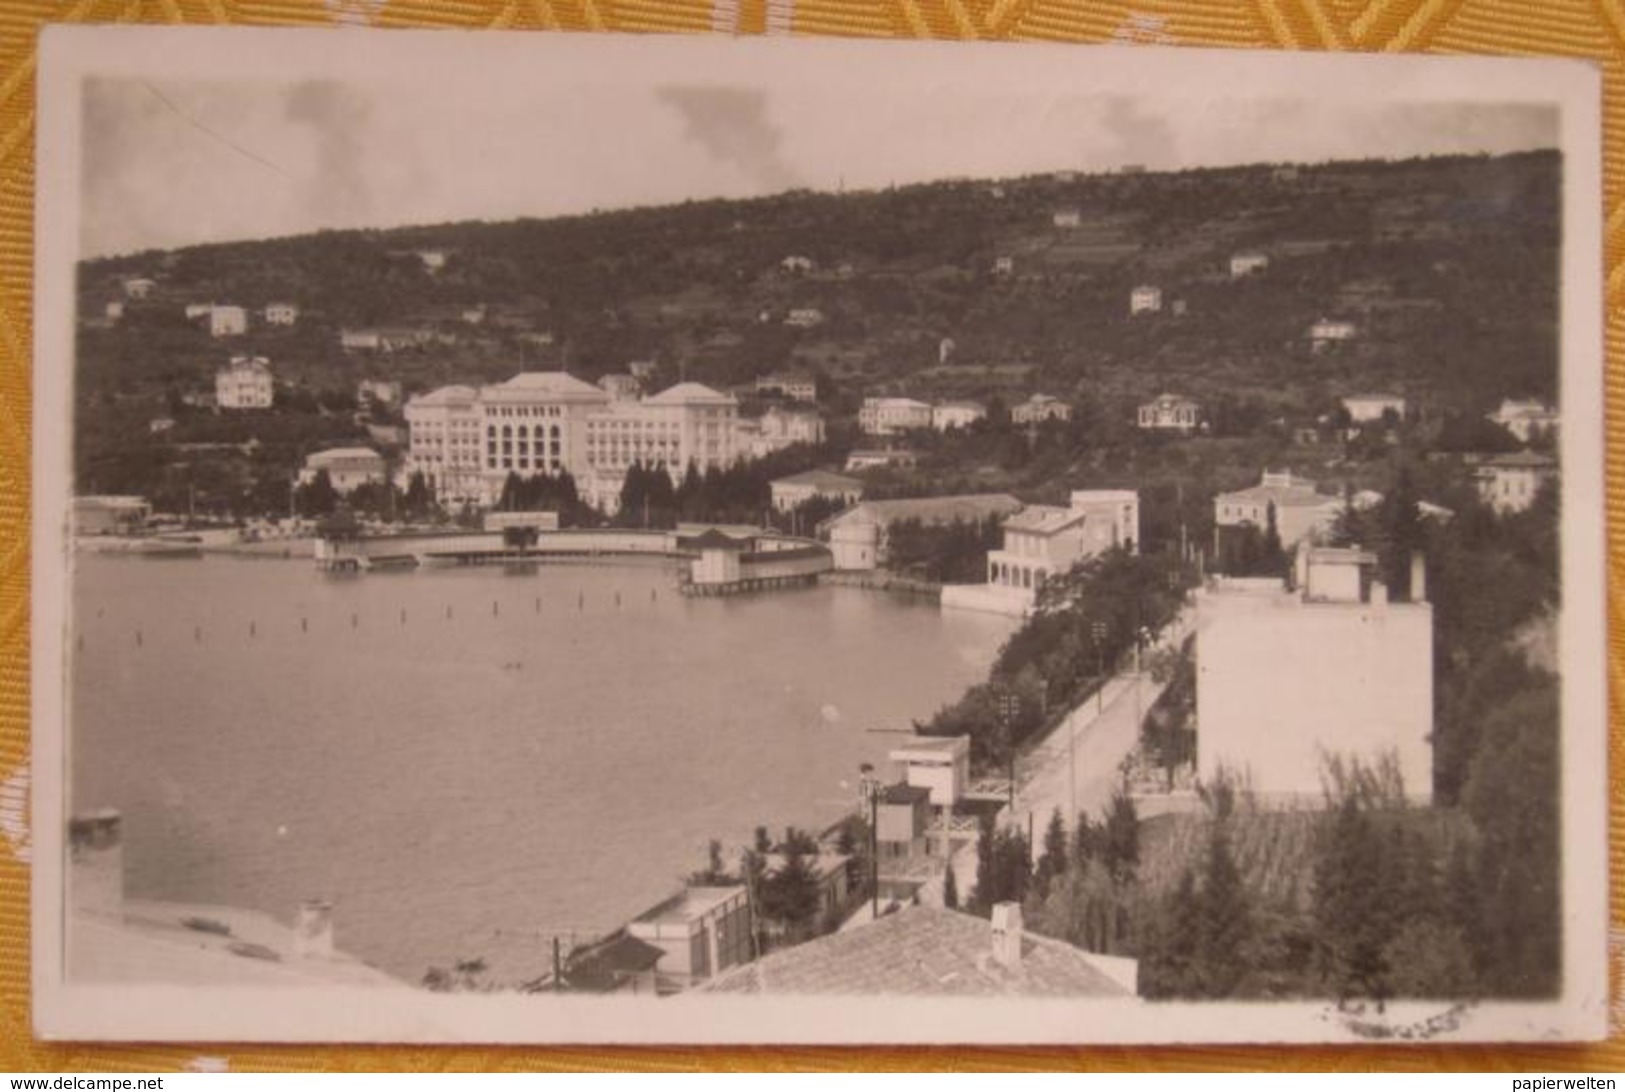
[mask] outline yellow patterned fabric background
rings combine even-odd
[[[1613,1039],[1595,1046],[1273,1049],[1157,1048],[708,1049],[142,1046],[56,1045],[33,1041],[29,1015],[29,873],[26,865],[29,762],[28,521],[36,36],[44,23],[147,23],[694,32],[1021,40],[1337,50],[1563,56],[1590,59],[1604,71],[1605,247],[1607,300],[1608,416],[1616,420],[1625,408],[1625,0],[75,0],[0,0],[0,1071],[165,1071],[222,1064],[236,1071],[687,1070],[949,1069],[1248,1070],[1424,1070],[1625,1071],[1625,1004],[1619,1000],[1625,955],[1625,724],[1616,708],[1611,716],[1611,803]],[[1625,651],[1621,590],[1625,585],[1625,429],[1607,437],[1610,570],[1610,690],[1620,680]]]

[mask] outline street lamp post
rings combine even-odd
[[[1103,695],[1106,682],[1104,668],[1104,643],[1107,633],[1107,626],[1105,622],[1097,620],[1092,625],[1091,630],[1097,653],[1097,714],[1103,713]]]
[[[1012,734],[1012,724],[1019,713],[1020,705],[1019,695],[1006,690],[999,695],[997,708],[1007,755],[1009,777],[1008,798],[1011,820],[1015,821],[1015,746]]]
[[[878,920],[878,804],[881,785],[880,779],[874,775],[874,766],[866,762],[860,765],[860,794],[869,804],[871,906],[873,919]]]

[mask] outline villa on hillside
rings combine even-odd
[[[1560,417],[1557,409],[1537,400],[1504,399],[1496,412],[1490,415],[1488,419],[1503,427],[1521,442],[1527,444],[1540,440],[1555,440],[1559,429]]]
[[[983,403],[971,400],[951,400],[934,405],[931,410],[931,426],[937,431],[942,432],[958,428],[965,428],[987,417],[987,408]]]
[[[868,435],[894,435],[917,429],[927,429],[932,426],[933,410],[929,403],[903,397],[869,397],[864,399],[858,417],[861,430]]]
[[[219,408],[237,410],[271,408],[274,398],[272,372],[268,360],[262,357],[233,356],[228,363],[215,372],[215,392],[216,404]]]
[[[1050,421],[1070,422],[1072,415],[1072,408],[1068,403],[1047,394],[1035,393],[1026,400],[1010,408],[1010,416],[1012,423],[1018,425],[1035,425]]]
[[[1237,280],[1267,270],[1269,263],[1268,255],[1253,250],[1232,255],[1229,265],[1229,269],[1232,280]]]
[[[1021,616],[1030,612],[1045,581],[1054,574],[1066,572],[1076,563],[1116,548],[1137,551],[1139,539],[1139,496],[1132,490],[1074,490],[1067,506],[1030,505],[1003,520],[1003,548],[988,553],[986,584],[950,585],[943,589],[942,606]]]
[[[1546,483],[1558,480],[1558,464],[1554,458],[1534,452],[1520,452],[1495,457],[1481,464],[1475,471],[1475,478],[1481,498],[1500,515],[1528,510]]]
[[[1383,393],[1354,394],[1343,398],[1342,405],[1349,415],[1350,420],[1357,425],[1382,421],[1391,413],[1396,420],[1403,420],[1406,412],[1406,399],[1397,395]]]
[[[1189,433],[1196,430],[1200,423],[1200,405],[1193,400],[1182,396],[1165,393],[1138,407],[1137,426],[1143,430]]]

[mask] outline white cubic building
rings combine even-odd
[[[1534,452],[1520,452],[1490,459],[1475,470],[1475,478],[1481,498],[1500,515],[1528,510],[1544,485],[1558,477],[1558,464],[1553,458]]]
[[[1265,254],[1258,252],[1241,252],[1232,256],[1230,260],[1230,275],[1233,280],[1240,279],[1265,270],[1269,264],[1269,259]]]
[[[239,336],[247,332],[247,315],[245,309],[239,306],[218,306],[212,306],[208,314],[210,335],[214,337]]]
[[[1407,796],[1424,802],[1432,797],[1433,623],[1420,557],[1412,566],[1410,602],[1393,602],[1376,576],[1376,556],[1356,549],[1306,547],[1299,551],[1294,584],[1264,579],[1214,580],[1196,596],[1197,656],[1198,776],[1212,785],[1224,770],[1239,776],[1260,797],[1320,800],[1327,756],[1374,765],[1387,759],[1396,762]]]
[[[1153,285],[1139,285],[1132,290],[1130,296],[1130,315],[1161,312],[1163,303],[1162,289]]]

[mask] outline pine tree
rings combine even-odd
[[[1248,969],[1246,947],[1251,935],[1250,910],[1248,898],[1231,850],[1228,823],[1214,823],[1210,834],[1200,896],[1201,917],[1197,937],[1197,963],[1203,996],[1218,998],[1232,996]]]
[[[943,904],[946,909],[955,910],[959,909],[959,898],[955,871],[950,860],[944,875],[943,896]]]
[[[1050,893],[1053,880],[1066,872],[1068,860],[1068,840],[1060,809],[1055,808],[1045,832],[1043,842],[1043,851],[1038,860],[1033,884],[1039,899],[1047,899]]]
[[[1124,791],[1114,793],[1110,808],[1106,815],[1101,835],[1103,863],[1113,883],[1126,884],[1132,881],[1137,871],[1139,862],[1138,817],[1133,801]]]

